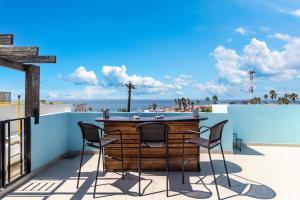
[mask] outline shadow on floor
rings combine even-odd
[[[263,156],[265,155],[260,152],[246,145],[242,145],[241,151],[238,150],[234,150],[234,154],[243,155],[252,155],[259,156]]]
[[[43,197],[44,200],[53,195],[72,195],[71,199],[81,199],[87,195],[92,195],[91,189],[94,185],[95,175],[95,171],[82,172],[82,177],[87,177],[80,180],[80,186],[78,190],[64,191],[60,189],[65,182],[69,180],[77,180],[77,174],[78,168],[76,164],[78,160],[74,159],[73,161],[64,161],[51,168],[39,176],[24,185],[14,193],[9,194],[10,197]],[[276,196],[276,192],[271,188],[266,185],[248,179],[237,175],[243,169],[238,165],[231,162],[227,162],[230,180],[233,187],[228,187],[227,181],[222,160],[213,160],[214,164],[219,188],[223,187],[232,192],[224,194],[220,193],[222,199],[230,199],[239,196],[245,196],[257,199],[271,199]],[[181,184],[181,172],[170,172],[169,181],[170,197],[174,196],[183,195],[187,197],[198,199],[209,199],[216,193],[209,162],[201,161],[201,172],[186,172],[186,179],[185,184]],[[127,173],[123,181],[120,174],[115,174],[99,173],[99,183],[97,187],[97,191],[96,198],[123,195],[128,195],[134,197],[138,196],[137,190],[138,178],[135,174]],[[155,180],[154,176],[161,178],[165,176],[165,172],[144,172],[142,175],[142,196],[148,196],[154,194],[161,193],[163,199],[166,194],[165,187],[159,188],[155,188]],[[106,186],[111,186],[116,189],[116,192],[110,192],[105,189]],[[84,158],[85,163],[92,157]],[[59,171],[63,167],[69,169]],[[155,189],[151,192],[153,185]],[[110,180],[108,182],[103,180]],[[73,189],[75,189],[75,183]]]
[[[210,166],[210,162],[208,161],[201,161],[200,164],[201,170],[200,175],[203,176],[207,176],[212,175],[212,172]],[[225,172],[224,164],[223,160],[213,160],[214,170],[215,168],[215,174],[224,174]],[[228,173],[238,173],[242,171],[242,168],[238,165],[232,162],[228,161],[226,161],[226,164],[228,168]]]
[[[245,196],[257,199],[272,199],[276,197],[276,192],[271,188],[261,183],[250,180],[240,176],[232,174],[230,179],[231,181],[232,186],[230,190],[235,192],[236,194],[230,196],[222,199],[229,199],[238,196]],[[224,187],[228,187],[227,185],[226,178],[224,175],[220,175],[217,179],[218,186],[219,185]]]

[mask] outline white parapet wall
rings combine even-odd
[[[40,110],[40,114],[43,115],[48,114],[52,114],[66,112],[71,112],[72,108],[72,105],[70,104],[41,104]]]
[[[71,112],[72,106],[71,104],[41,104],[40,107],[40,115],[52,114],[56,113],[67,112]],[[16,104],[11,104],[13,105],[0,105],[0,120],[14,119],[18,117],[18,108]],[[20,116],[23,117],[24,117],[24,105],[21,105],[21,107],[20,112],[21,110]]]
[[[11,154],[11,164],[13,164],[19,162],[20,158],[20,145],[19,141],[20,141],[19,135],[17,135],[17,124],[18,123],[15,122],[11,123],[11,132],[13,132],[11,136],[11,148],[10,146]],[[71,104],[41,104],[40,107],[40,114],[43,115],[58,113],[71,112],[71,108],[72,108]],[[13,119],[18,118],[18,108],[16,104],[9,105],[5,104],[7,105],[0,105],[0,121],[2,120]],[[24,105],[21,105],[20,113],[20,117],[24,117]],[[6,152],[8,152],[8,145],[6,142],[5,149],[6,147]],[[6,161],[7,159],[7,153],[6,155]],[[7,136],[6,134],[6,138],[7,140]]]
[[[212,104],[212,113],[228,113],[228,104]]]

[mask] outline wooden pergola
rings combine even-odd
[[[39,47],[27,47],[13,46],[13,42],[14,38],[13,34],[0,34],[0,66],[1,66],[20,71],[25,72],[25,117],[33,116],[38,118],[40,113],[40,67],[35,63],[56,63],[56,56],[39,56]]]

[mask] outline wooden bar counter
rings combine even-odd
[[[139,133],[136,129],[137,125],[144,122],[158,122],[166,124],[170,127],[169,138],[169,156],[170,162],[169,169],[175,171],[181,171],[182,153],[182,135],[185,130],[191,130],[198,131],[200,120],[206,120],[207,118],[180,117],[166,117],[162,119],[156,119],[153,117],[142,117],[139,119],[133,119],[133,117],[116,117],[112,116],[108,119],[98,118],[95,121],[104,123],[104,129],[108,131],[115,129],[121,130],[123,140],[124,164],[124,168],[128,170],[137,170],[138,162],[138,153]],[[154,171],[165,170],[165,149],[160,147],[153,148],[142,148],[142,170]],[[121,158],[120,144],[112,144],[105,147],[105,167],[107,171],[121,170],[121,162],[112,159],[109,157],[114,157]],[[185,144],[185,157],[190,158],[196,155],[199,157],[199,149],[193,145]],[[199,170],[199,160],[194,160],[185,166],[185,169],[189,171],[195,171]],[[186,134],[185,137],[187,139],[195,137],[195,134]],[[107,135],[110,137],[117,137],[117,135]]]

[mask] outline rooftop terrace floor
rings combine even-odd
[[[222,199],[244,200],[253,199],[268,199],[295,200],[299,199],[300,193],[300,174],[299,170],[300,162],[300,147],[254,146],[244,147],[240,154],[226,154],[227,164],[229,168],[230,176],[232,187],[228,188],[225,176],[223,174],[223,166],[220,154],[213,154],[214,161],[218,178],[220,194]],[[202,152],[201,157],[201,161],[202,170],[200,174],[193,172],[186,173],[186,183],[181,185],[181,174],[178,172],[170,172],[170,197],[166,198],[165,187],[165,179],[164,172],[143,172],[142,187],[144,189],[142,197],[138,197],[137,193],[138,189],[137,174],[132,172],[126,175],[125,180],[122,180],[120,175],[115,173],[108,173],[99,175],[96,199],[112,199],[121,200],[137,198],[146,199],[208,199],[216,200],[217,196],[211,172],[207,154]],[[95,171],[97,160],[97,154],[95,155],[87,155],[84,160],[85,163],[82,169],[82,176],[79,189],[76,189],[77,174],[80,158],[78,156],[73,159],[66,159],[62,160],[26,183],[15,191],[3,198],[9,200],[28,199],[32,200],[37,199],[93,199],[93,189],[95,177]]]

